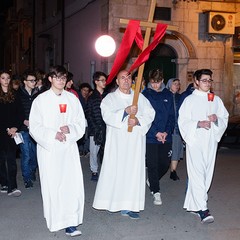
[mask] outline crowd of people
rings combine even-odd
[[[212,93],[212,71],[208,69],[201,69],[194,72],[193,81],[184,92],[180,93],[181,80],[177,78],[171,78],[165,83],[163,73],[158,69],[151,69],[142,86],[137,105],[133,105],[134,91],[133,81],[138,81],[136,73],[132,75],[126,70],[121,70],[116,77],[115,82],[111,87],[106,86],[107,74],[97,70],[93,75],[91,83],[82,83],[77,90],[74,86],[74,75],[62,66],[52,66],[47,74],[43,70],[26,71],[20,76],[13,76],[7,71],[0,71],[0,175],[1,193],[17,197],[21,195],[16,179],[17,173],[16,155],[20,149],[21,169],[25,189],[33,188],[39,171],[44,212],[48,228],[52,232],[64,229],[67,235],[72,236],[81,235],[81,231],[76,228],[83,222],[84,194],[83,176],[81,167],[80,156],[89,156],[90,180],[97,182],[95,195],[93,201],[93,208],[113,212],[120,212],[122,216],[126,216],[132,219],[139,219],[139,213],[144,210],[145,200],[145,189],[146,183],[152,193],[154,205],[162,205],[160,181],[169,170],[172,181],[180,180],[177,170],[178,162],[184,158],[184,148],[186,152],[186,160],[188,179],[186,189],[186,195],[183,208],[187,211],[198,215],[202,223],[212,223],[214,219],[207,206],[209,188],[212,180],[218,143],[227,127],[228,113],[221,99]]]

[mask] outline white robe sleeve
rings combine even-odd
[[[31,135],[38,144],[46,150],[50,151],[54,145],[58,140],[55,139],[57,131],[60,131],[59,127],[62,125],[59,121],[59,118],[54,111],[56,107],[52,108],[52,104],[47,105],[49,101],[52,101],[48,94],[43,95],[39,95],[33,102],[30,113],[29,120],[29,126]],[[74,98],[70,95],[66,95],[65,101],[69,102],[68,103],[68,108],[71,108],[71,111],[68,111],[68,115],[66,117],[66,123],[63,125],[68,125],[70,132],[69,134],[66,134],[66,144],[70,144],[74,143],[84,135],[85,131],[85,118],[84,113],[80,104],[77,98]]]
[[[151,126],[152,123],[155,117],[155,111],[152,106],[148,99],[140,93],[138,103],[140,109],[139,113],[137,113],[136,117],[137,117],[140,124],[141,128],[142,135],[145,135],[148,131]],[[144,106],[143,110],[142,108],[142,111],[140,106]],[[137,125],[136,127],[138,127]]]
[[[33,102],[32,105],[29,118],[29,130],[30,134],[39,145],[45,149],[49,151],[50,151],[53,145],[56,140],[55,139],[56,134],[56,130],[52,128],[49,128],[43,125],[43,118],[41,108],[37,97]]]
[[[216,141],[219,142],[227,127],[229,114],[228,113],[221,99],[217,96],[216,95],[215,99],[217,103],[216,105],[217,109],[217,114],[218,120],[217,124],[212,124],[212,127],[214,132],[214,136]]]
[[[185,99],[179,110],[179,114],[178,121],[179,129],[182,137],[187,144],[191,146],[192,145],[196,142],[197,138],[196,140],[195,134],[196,136],[197,126],[198,120],[192,120],[191,116],[191,112],[192,106],[189,101],[187,101],[189,99]],[[188,103],[189,102],[189,105]]]
[[[123,118],[125,109],[128,106],[132,103],[128,103],[129,105],[124,104],[120,98],[118,98],[117,94],[113,93],[109,94],[102,100],[101,105],[101,110],[103,119],[107,125],[112,127],[121,129],[122,128],[127,128],[127,120],[129,116],[127,114],[127,116]],[[134,127],[133,132],[135,128],[139,130],[140,130],[142,135],[145,135],[149,129],[153,120],[154,120],[155,115],[155,111],[148,100],[141,94],[139,96],[138,107],[138,111],[136,115],[138,119],[140,124],[139,125]]]
[[[223,134],[226,129],[228,121],[228,113],[226,109],[223,104],[222,100],[217,96],[215,96],[214,102],[210,104],[212,104],[212,112],[216,114],[218,118],[218,124],[211,123],[211,128],[208,130],[201,128],[197,128],[198,121],[207,120],[206,106],[203,107],[204,104],[209,104],[209,102],[200,102],[202,99],[198,99],[194,96],[188,96],[184,101],[179,110],[179,115],[178,122],[179,128],[181,135],[184,140],[189,146],[193,146],[201,135],[200,132],[204,131],[208,131],[212,135],[216,142],[220,141]]]

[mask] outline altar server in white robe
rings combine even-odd
[[[66,234],[72,236],[80,235],[82,233],[76,227],[82,223],[84,204],[84,192],[83,179],[79,153],[77,144],[77,140],[83,136],[85,131],[85,117],[80,103],[76,96],[64,90],[66,82],[67,72],[63,66],[57,66],[52,68],[48,78],[51,83],[51,88],[47,91],[41,94],[34,100],[30,114],[30,133],[37,143],[37,153],[41,186],[41,190],[43,202],[44,216],[46,218],[47,226],[51,232],[57,231],[65,228]]]
[[[186,143],[186,156],[188,179],[188,185],[184,204],[184,208],[188,211],[196,213],[201,219],[202,223],[209,223],[214,221],[213,217],[209,212],[207,205],[208,197],[208,193],[212,180],[218,143],[220,140],[227,126],[228,120],[228,113],[221,99],[213,94],[210,93],[210,89],[213,81],[212,78],[212,71],[208,69],[202,69],[197,71],[196,80],[198,88],[193,91],[193,93],[186,98],[180,108],[178,122],[181,134]]]
[[[146,140],[146,134],[150,127],[156,113],[148,100],[140,93],[138,102],[138,106],[132,106],[133,94],[131,88],[132,80],[131,75],[125,70],[121,70],[117,76],[117,80],[118,88],[113,92],[108,94],[102,101],[101,108],[103,119],[107,125],[106,142],[103,161],[93,203],[93,208],[114,212],[121,211],[122,216],[128,216],[133,219],[139,219],[139,210],[144,210],[145,198],[145,162]],[[132,132],[128,132],[128,125],[133,127]],[[132,114],[136,115],[133,120],[128,117]]]

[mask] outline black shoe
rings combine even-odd
[[[36,172],[32,172],[31,177],[31,179],[34,183],[36,180]]]
[[[204,211],[201,211],[201,210],[197,212],[199,215],[201,219],[201,222],[204,223],[210,223],[214,222],[214,217],[210,214],[208,209]]]
[[[3,193],[7,193],[8,191],[8,187],[6,186],[2,186],[0,192]]]
[[[91,181],[98,181],[98,173],[92,173]]]
[[[33,184],[31,180],[29,180],[24,183],[26,189],[32,188],[33,186]]]
[[[174,180],[172,181],[180,180],[180,179],[177,174],[175,170],[171,172],[170,175],[170,179]]]
[[[75,227],[67,227],[65,230],[66,235],[73,237],[78,236],[82,234],[81,231],[77,230],[77,228]]]

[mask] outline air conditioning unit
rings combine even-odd
[[[235,13],[216,12],[208,12],[208,33],[213,34],[234,34],[235,30]]]

